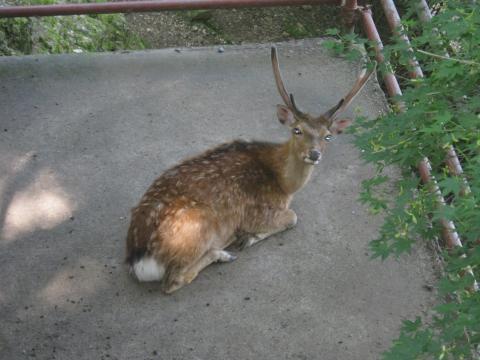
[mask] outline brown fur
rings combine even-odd
[[[303,185],[304,181],[300,180],[293,183],[283,176],[285,158],[288,154],[289,143],[283,145],[263,143],[251,143],[236,141],[231,143],[222,145],[201,155],[188,160],[167,171],[152,184],[137,207],[132,210],[132,218],[127,239],[127,261],[131,264],[143,256],[152,256],[165,266],[168,274],[184,268],[202,256],[211,246],[222,249],[229,245],[229,240],[238,232],[255,234],[269,231],[278,211],[287,208],[293,192]],[[173,281],[170,274],[163,278],[167,289]],[[305,164],[306,169],[312,165]]]
[[[137,207],[132,210],[131,222],[127,237],[127,262],[132,267],[143,258],[152,258],[164,268],[163,283],[165,291],[169,293],[192,281],[203,268],[216,261],[231,261],[234,257],[223,250],[236,241],[239,234],[247,234],[246,246],[249,246],[271,235],[296,225],[296,214],[288,208],[294,193],[304,186],[310,177],[314,165],[324,151],[331,134],[338,133],[351,122],[344,120],[337,121],[330,117],[348,104],[344,100],[319,118],[300,112],[294,103],[293,96],[288,97],[280,76],[275,52],[272,48],[272,62],[279,91],[287,106],[277,105],[277,114],[281,123],[290,127],[293,131],[290,140],[282,144],[236,141],[219,146],[200,155],[187,160],[165,172],[150,186]],[[353,89],[344,99],[351,100],[366,82],[365,76],[358,80]]]

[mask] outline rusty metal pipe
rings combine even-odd
[[[446,204],[436,180],[432,174],[431,163],[426,156],[418,165],[418,169],[422,182],[427,186],[429,186],[436,199],[439,206],[445,206]],[[453,222],[446,219],[440,219],[440,223],[442,230],[442,237],[445,241],[448,248],[462,247],[462,243],[458,233]],[[383,47],[371,15],[371,11],[367,9],[363,11],[364,17],[371,21],[364,21],[364,25],[371,27],[364,29],[369,34],[369,39],[374,41],[377,45],[375,49],[377,53],[377,58]],[[450,146],[447,156],[447,164],[453,174],[460,175],[463,173],[461,166],[453,146]],[[388,21],[392,31],[395,31],[396,25],[401,24],[399,16],[393,1],[389,0],[381,0],[383,5],[384,1],[388,6],[384,9],[388,19],[389,15],[387,10],[391,10],[390,15],[392,19]],[[401,91],[394,90],[399,86],[394,75],[392,80],[390,77],[389,80],[395,83],[390,85],[392,90],[388,92],[390,96],[396,96],[401,95]],[[471,268],[467,268],[466,272],[470,274],[474,279],[473,285],[471,291],[479,291],[479,286],[475,278]],[[409,38],[405,35],[403,39],[410,46]],[[466,186],[464,191],[470,190],[464,178]],[[417,62],[418,69],[420,70],[419,74],[423,77],[420,67]],[[417,77],[417,74],[411,73],[411,77]],[[399,111],[405,111],[404,106]],[[426,10],[428,7],[425,2]],[[395,20],[395,14],[398,20]],[[383,59],[380,53],[380,59]]]
[[[427,0],[420,0],[417,6],[418,6],[418,15],[420,19],[422,22],[426,22],[431,20],[432,16],[430,9],[426,1]]]
[[[466,178],[463,173],[463,169],[461,164],[459,160],[454,147],[451,144],[448,149],[447,154],[445,161],[449,170],[450,174],[462,178],[463,183],[460,190],[460,196],[464,196],[471,193],[471,189]]]
[[[385,63],[385,59],[382,52],[383,50],[383,44],[372,17],[372,13],[370,8],[364,8],[361,12],[363,28],[369,40],[373,42],[375,48],[376,58],[379,64]],[[389,96],[394,97],[402,94],[401,90],[397,81],[393,73],[392,72],[388,72],[383,74],[383,79]]]
[[[345,33],[349,34],[353,34],[355,29],[356,18],[356,14],[358,9],[357,0],[346,0],[343,5],[341,13],[343,25]]]
[[[372,18],[371,10],[369,8],[362,10],[362,16],[364,29],[369,39],[374,42],[378,63],[385,61],[381,52],[383,48],[382,42]],[[432,191],[440,207],[446,203],[441,194],[438,184],[431,173],[431,165],[428,158],[424,158],[418,165],[418,169],[422,182],[431,188]],[[462,246],[460,239],[453,222],[449,220],[443,219],[440,221],[442,228],[442,235],[448,247]],[[402,95],[397,79],[391,72],[388,77],[384,77],[388,92],[391,97]],[[403,107],[399,110],[403,111]]]
[[[10,6],[0,7],[0,17],[16,17],[49,16],[73,15],[90,14],[122,13],[139,12],[149,12],[174,10],[215,9],[253,7],[292,6],[295,5],[341,5],[342,0],[157,0],[155,1],[128,1],[97,3],[69,4],[42,5],[28,6]]]
[[[463,185],[460,194],[463,196],[471,192],[471,190],[467,180],[463,175],[463,170],[453,145],[449,145],[445,161],[450,173],[455,176],[461,177],[463,181]],[[456,231],[455,230],[453,222],[442,219],[441,220],[443,231],[443,237],[451,242],[446,244],[451,247],[456,246],[462,247],[462,243]],[[428,22],[433,18],[426,0],[420,0],[419,5],[419,17],[422,22]],[[479,291],[479,285],[475,278],[472,270],[469,266],[465,271],[472,276],[474,280],[471,291]],[[443,206],[445,203],[438,186],[435,181],[435,190],[437,197],[443,202]],[[456,240],[449,235],[453,233],[456,235]],[[450,55],[446,52],[447,57]],[[425,178],[428,174],[424,174]],[[393,6],[396,11],[395,5]],[[461,256],[465,258],[465,255]]]
[[[447,155],[445,161],[450,173],[455,176],[462,178],[463,184],[460,193],[463,196],[467,194],[471,193],[471,189],[466,178],[464,177],[463,173],[463,169],[461,164],[456,153],[456,151],[453,145],[449,145],[447,152]],[[418,16],[422,22],[428,22],[432,19],[432,15],[428,5],[425,0],[420,0],[418,4]],[[445,56],[449,57],[448,51],[445,51]]]
[[[397,36],[406,44],[411,55],[409,62],[411,67],[410,76],[412,78],[419,78],[423,77],[423,73],[415,56],[409,40],[407,36],[401,23],[400,17],[397,10],[393,0],[380,0],[388,23],[390,28],[393,33]]]
[[[380,0],[385,13],[391,31],[401,39],[407,45],[412,57],[409,64],[414,68],[410,73],[410,78],[424,78],[423,73],[418,62],[415,58],[413,52],[408,36],[404,32],[399,15],[393,0]],[[450,146],[447,152],[446,163],[452,175],[463,177],[463,170],[460,162],[456,154],[454,147]],[[428,5],[425,0],[421,0],[419,4],[421,8],[420,14],[422,14],[424,19],[426,19],[421,21],[427,21],[431,20],[431,14]],[[464,195],[470,192],[471,190],[465,178],[462,179],[464,183],[461,190],[461,194]]]
[[[431,186],[431,190],[435,195],[440,206],[445,206],[446,204],[439,187],[438,184],[431,174],[432,169],[429,160],[425,157],[420,163],[418,167],[420,177],[423,183]],[[462,244],[453,222],[445,219],[441,219],[440,222],[442,226],[442,237],[446,240],[447,248],[452,248],[458,246],[462,246]]]

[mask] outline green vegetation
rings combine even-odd
[[[298,22],[290,21],[285,26],[285,32],[289,34],[291,36],[296,39],[305,37],[312,36],[312,32],[307,30],[307,29],[302,23]]]
[[[0,19],[0,55],[19,55],[40,53],[45,54],[99,51],[113,51],[121,49],[140,49],[144,47],[143,42],[127,29],[125,17],[120,14],[99,15],[31,18]],[[49,0],[35,0],[31,1],[22,1],[21,4],[39,4],[54,3]]]
[[[365,160],[375,165],[377,170],[376,176],[364,182],[361,201],[369,205],[374,212],[384,212],[385,220],[378,238],[371,242],[370,247],[374,257],[385,258],[391,255],[397,256],[410,251],[417,239],[434,240],[440,237],[439,219],[454,220],[464,247],[442,251],[444,270],[437,286],[439,304],[432,311],[433,315],[405,321],[400,336],[384,355],[384,359],[480,359],[480,293],[471,291],[475,281],[468,271],[472,271],[476,279],[480,279],[480,7],[473,2],[456,0],[436,4],[438,12],[430,23],[423,24],[416,18],[414,5],[406,4],[405,29],[411,39],[415,55],[419,60],[426,75],[425,79],[409,80],[403,76],[405,112],[392,111],[374,120],[359,118],[354,129],[356,145],[361,149]],[[429,156],[435,177],[448,204],[440,206],[434,201],[431,188],[423,187],[414,169],[425,156]],[[401,40],[393,39],[385,48],[386,59],[392,62],[393,71],[406,75],[411,54]],[[471,191],[466,191],[464,178],[450,176],[445,163],[446,151],[453,144],[461,160]],[[404,177],[395,183],[396,194],[393,199],[388,199],[381,185],[389,180],[382,170],[390,164],[400,168]],[[329,42],[326,46],[337,52],[346,52],[346,47],[340,42]],[[368,47],[368,41],[348,37],[347,41],[357,40]],[[349,51],[349,57],[358,56],[358,51]]]

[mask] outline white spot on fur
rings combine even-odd
[[[144,258],[139,261],[133,265],[133,272],[139,281],[143,282],[156,281],[161,280],[164,275],[165,271],[164,266],[158,263],[155,259],[150,257],[151,258]]]

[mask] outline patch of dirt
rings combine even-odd
[[[284,7],[253,9],[205,10],[134,14],[126,15],[130,30],[140,36],[145,42],[145,48],[187,47],[221,44],[238,44],[252,42],[279,41],[301,38],[316,37],[324,35],[326,29],[341,26],[338,8],[329,6],[306,6],[297,7]]]

